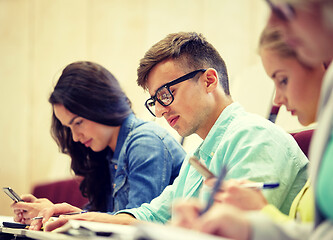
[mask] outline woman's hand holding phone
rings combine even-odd
[[[17,222],[30,225],[31,221],[31,219],[39,215],[39,212],[43,210],[45,208],[49,208],[53,206],[54,205],[52,202],[45,198],[41,198],[39,199],[34,196],[30,194],[28,194],[21,197],[23,201],[17,202],[12,204],[11,206],[14,210],[14,221]]]

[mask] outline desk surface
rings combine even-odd
[[[85,237],[81,236],[77,237],[59,233],[46,232],[40,231],[34,231],[26,229],[22,229],[12,228],[3,227],[3,222],[13,222],[13,217],[9,216],[0,216],[0,233],[13,234],[11,235],[17,236],[26,237],[39,240],[67,240],[88,239],[105,239],[105,237],[100,238],[102,237],[94,236],[89,236]],[[111,239],[113,238],[109,238],[107,239]]]
[[[11,234],[15,236],[26,237],[31,239],[44,240],[76,240],[80,239],[87,240],[124,240],[147,239],[163,240],[167,239],[182,240],[186,239],[197,240],[226,240],[228,239],[205,234],[181,228],[173,227],[172,226],[148,223],[139,224],[135,226],[126,226],[114,224],[99,223],[84,221],[70,220],[67,224],[67,229],[61,233],[52,232],[34,231],[26,229],[7,228],[0,225],[0,233]],[[1,221],[4,218],[0,217]]]
[[[12,228],[0,227],[0,233],[4,233],[11,234],[15,236],[26,237],[33,239],[40,240],[76,240],[81,239],[92,240],[105,240],[106,238],[107,237],[91,236],[72,236],[60,233],[56,233],[39,231],[35,231],[24,229],[16,229]],[[107,239],[114,239],[116,238],[109,237]]]
[[[0,214],[0,227],[4,225],[1,224],[4,222],[13,222],[13,217],[11,216],[1,216]]]

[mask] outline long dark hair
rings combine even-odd
[[[49,102],[54,106],[56,104],[61,104],[69,111],[79,116],[98,123],[111,126],[120,126],[128,115],[132,112],[130,101],[122,90],[116,78],[106,69],[100,65],[92,62],[82,61],[69,64],[63,71],[54,89],[49,98]],[[83,177],[80,187],[82,194],[89,199],[89,210],[100,211],[106,211],[107,201],[106,195],[112,191],[110,180],[110,175],[106,156],[111,149],[107,148],[100,152],[95,152],[90,149],[85,147],[82,143],[73,141],[71,130],[69,128],[62,125],[53,112],[51,128],[51,135],[57,143],[61,151],[71,157],[71,167],[75,174]]]

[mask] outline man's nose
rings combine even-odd
[[[168,113],[168,106],[164,106],[162,105],[157,101],[156,100],[155,107],[155,113],[156,117],[161,118],[167,111]]]

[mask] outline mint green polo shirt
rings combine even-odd
[[[307,175],[306,168],[308,161],[306,157],[300,149],[292,136],[271,122],[259,116],[247,112],[237,103],[233,103],[225,108],[217,120],[204,141],[200,145],[193,154],[202,160],[206,165],[215,175],[219,174],[222,164],[227,164],[228,171],[225,179],[247,179],[259,182],[279,182],[281,186],[272,190],[266,190],[263,192],[268,201],[287,215],[292,202],[307,180]],[[184,161],[179,174],[173,184],[165,188],[161,195],[148,203],[143,204],[138,208],[123,210],[117,213],[127,213],[131,214],[140,220],[163,223],[167,222],[171,217],[172,203],[179,198],[186,199],[199,196],[199,192],[203,184],[203,177],[188,163],[188,159],[192,154],[188,154]]]

